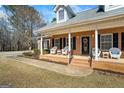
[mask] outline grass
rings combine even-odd
[[[92,73],[91,75],[83,77],[75,77],[67,76],[53,72],[47,70],[41,69],[36,67],[21,63],[15,62],[13,62],[10,60],[6,61],[0,61],[0,85],[10,84],[14,87],[21,87],[19,88],[26,87],[45,87],[78,87],[124,87],[124,78],[110,75],[105,75],[96,73]]]

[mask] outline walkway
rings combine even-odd
[[[20,56],[22,52],[21,53],[19,52],[9,52],[3,53],[5,52],[0,52],[1,59],[2,58],[5,60],[10,60],[23,63],[30,65],[31,65],[44,69],[55,72],[66,75],[73,76],[86,76],[92,73],[94,71],[90,68],[88,68],[86,67],[80,68],[69,65],[65,65],[49,62],[48,62],[40,60],[32,59],[21,57],[16,56],[19,54]]]
[[[72,76],[86,76],[92,73],[94,71],[91,69],[86,67],[82,68],[74,67],[70,65],[64,65],[55,63],[49,62],[38,60],[32,59],[21,57],[11,57],[18,62],[20,62],[31,65],[44,69],[45,69],[56,72],[58,73],[67,75]]]

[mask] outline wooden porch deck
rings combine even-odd
[[[119,59],[121,60],[106,58],[99,58],[98,62],[97,60],[96,62],[93,58],[92,63],[89,56],[81,56],[73,55],[73,59],[72,57],[71,62],[69,65],[81,67],[88,67],[94,69],[109,71],[113,72],[122,73],[124,74],[124,58]],[[59,63],[68,64],[69,60],[67,55],[59,55],[55,54],[55,55],[50,54],[46,54],[41,56],[40,55],[40,59],[48,61],[55,62]]]

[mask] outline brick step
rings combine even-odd
[[[89,64],[88,59],[72,59],[71,65],[81,67],[90,67],[90,62]]]
[[[71,64],[76,64],[83,65],[81,64],[85,65],[89,65],[91,63],[87,62],[71,62]]]
[[[71,65],[75,65],[84,66],[90,66],[90,64],[88,63],[77,63],[73,62],[75,63],[71,63]]]
[[[86,64],[86,65],[90,63],[87,61],[82,61],[84,60],[80,61],[71,61],[71,63],[82,64]]]
[[[68,58],[61,57],[47,56],[41,56],[40,59],[51,62],[62,63],[68,64],[68,60],[69,62]],[[71,61],[71,65],[77,66],[80,67],[89,67],[89,64],[88,59],[79,59],[73,58]]]
[[[83,64],[89,64],[89,60],[83,59],[72,59],[72,63],[76,63]]]
[[[84,64],[79,64],[73,63],[71,64],[72,66],[81,67],[79,68],[85,67],[89,68],[91,66]]]

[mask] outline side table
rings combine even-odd
[[[109,52],[102,52],[103,59],[104,58],[109,58]]]
[[[61,54],[61,50],[57,50],[57,54],[61,55],[59,54]]]

